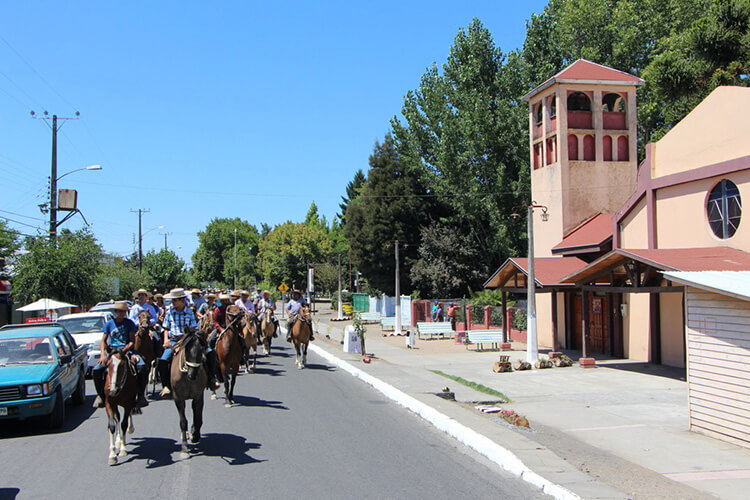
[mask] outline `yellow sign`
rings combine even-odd
[[[282,293],[286,293],[289,289],[289,288],[286,284],[282,282],[282,284],[278,286],[278,290]]]

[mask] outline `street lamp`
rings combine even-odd
[[[77,169],[75,169],[64,174],[60,176],[56,179],[58,181],[64,177],[70,174],[80,171],[86,170],[93,171],[97,171],[102,170],[102,166],[98,164],[94,164],[89,166]]]
[[[50,237],[53,241],[56,237],[56,229],[64,220],[59,224],[57,222],[57,182],[64,177],[75,172],[86,170],[102,170],[102,166],[98,164],[72,170],[56,178],[56,163],[50,177],[50,203],[49,210],[50,216],[49,229]]]
[[[518,220],[521,216],[515,210],[525,208],[527,209],[528,254],[527,300],[527,361],[533,365],[538,361],[538,347],[536,313],[535,292],[534,248],[533,231],[533,212],[536,207],[542,210],[541,218],[545,223],[549,217],[547,207],[533,202],[529,205],[523,205],[514,208],[514,212],[510,215],[514,220]],[[506,317],[503,321],[507,321]]]

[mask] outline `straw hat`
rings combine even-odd
[[[118,301],[114,303],[113,308],[116,311],[123,311],[127,312],[129,310],[128,303],[125,301]]]
[[[186,294],[184,289],[182,288],[175,288],[171,290],[170,291],[165,298],[173,299],[186,298]]]
[[[229,295],[225,293],[220,293],[218,297],[219,300],[221,301],[225,300],[230,301],[232,300],[232,297]]]
[[[262,295],[269,294],[270,296],[270,291],[268,290],[263,290],[262,294],[264,294]]]
[[[240,297],[240,291],[236,290],[233,290],[230,294],[231,297],[236,297],[236,298]]]
[[[207,299],[216,299],[217,297],[217,295],[213,293],[208,293],[206,296]]]
[[[297,294],[302,295],[302,292],[298,289],[294,289],[291,293],[293,294],[291,295]]]
[[[163,294],[159,293],[156,293],[154,296],[155,299],[158,299],[163,298]]]
[[[240,293],[240,295],[245,295],[249,296],[251,294],[246,290],[241,290]]]
[[[134,292],[133,292],[132,296],[135,298],[137,298],[140,294],[144,294],[148,297],[151,297],[152,295],[151,293],[146,290],[141,288]]]
[[[201,292],[198,288],[194,288],[189,292],[192,294],[201,294]]]

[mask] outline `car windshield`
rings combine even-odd
[[[0,365],[36,363],[50,363],[54,360],[48,339],[33,338],[0,339]]]
[[[70,318],[58,320],[58,323],[63,324],[70,333],[74,334],[81,333],[102,332],[103,327],[105,322],[103,317],[82,317],[78,318]]]

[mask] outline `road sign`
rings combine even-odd
[[[278,290],[282,293],[286,293],[289,289],[289,288],[286,284],[282,282],[282,284],[278,286]]]

